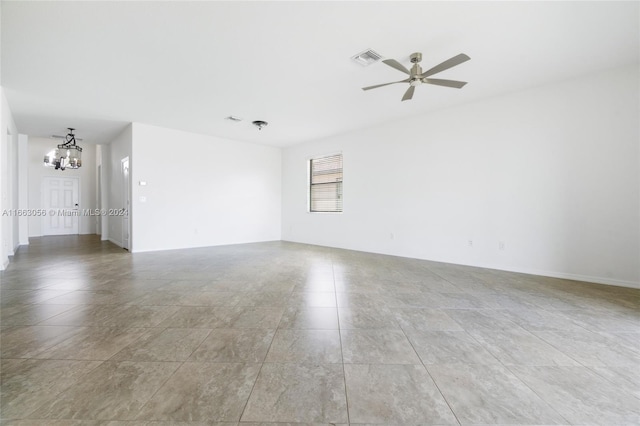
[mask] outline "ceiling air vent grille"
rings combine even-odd
[[[377,62],[382,59],[382,55],[376,52],[371,49],[368,49],[358,54],[353,56],[351,59],[362,66],[367,66]]]

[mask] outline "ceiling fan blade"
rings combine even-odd
[[[415,90],[415,86],[410,86],[403,96],[402,101],[409,100],[411,100]]]
[[[422,73],[422,77],[426,77],[443,71],[458,65],[471,59],[465,54],[459,54]]]
[[[457,81],[453,80],[439,79],[435,79],[425,78],[421,80],[424,82],[424,83],[443,86],[455,88],[461,88],[467,84],[467,82]]]
[[[372,89],[398,83],[409,82],[409,79],[406,79],[404,80],[393,82],[382,84],[371,86],[365,87],[361,89],[364,90],[364,91]]]
[[[406,73],[404,74],[410,75],[410,71],[405,67],[397,61],[393,59],[387,59],[382,61],[389,66],[400,71]]]

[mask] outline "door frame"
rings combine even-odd
[[[78,193],[77,203],[79,207],[81,204],[81,181],[80,176],[58,176],[48,175],[46,176],[42,176],[41,185],[41,202],[42,209],[49,209],[49,205],[45,207],[45,183],[47,179],[72,179],[77,181]],[[80,209],[78,206],[77,225],[77,233],[63,234],[46,234],[49,235],[80,235],[81,225],[81,218]],[[49,215],[49,211],[46,211],[42,217],[40,235],[45,236],[44,230],[46,229],[45,223]]]
[[[122,215],[122,240],[122,247],[130,252],[131,242],[131,222],[130,217],[131,195],[130,184],[131,176],[129,155],[121,159],[121,167],[120,172],[122,183],[122,208],[126,210],[126,215]],[[127,172],[125,175],[125,166],[126,165]]]

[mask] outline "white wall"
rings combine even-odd
[[[17,173],[15,173],[18,148],[18,132],[13,117],[2,88],[0,86],[0,271],[8,266],[9,258],[13,254],[19,243],[19,217],[11,213],[18,208],[17,198],[18,190],[18,184]]]
[[[48,176],[57,177],[79,177],[80,187],[79,209],[94,209],[96,205],[95,176],[95,144],[80,142],[79,144],[82,148],[82,167],[78,169],[57,170],[43,165],[43,157],[61,142],[55,139],[47,138],[29,137],[28,142],[29,163],[28,180],[28,204],[30,209],[42,209],[42,184],[43,178]],[[79,216],[79,234],[96,234],[96,216]],[[33,216],[29,218],[29,237],[35,237],[42,236],[42,217]]]
[[[121,209],[125,204],[123,197],[123,191],[121,171],[121,160],[127,157],[130,157],[130,169],[133,169],[132,150],[132,125],[130,124],[109,144],[101,146],[102,182],[103,186],[102,190],[103,204],[103,208],[107,210],[112,209]],[[107,239],[120,246],[123,246],[122,235],[122,217],[116,216],[101,216],[102,228],[102,239]]]
[[[455,263],[640,287],[640,244],[639,99],[638,66],[632,66],[520,92],[368,129],[288,148],[283,151],[283,240],[309,243]],[[313,156],[342,151],[344,156],[344,214],[307,214],[307,159]],[[499,241],[504,242],[504,250],[499,249]]]
[[[18,208],[23,211],[29,208],[28,200],[29,188],[28,183],[29,161],[28,140],[28,136],[20,133],[18,136]],[[19,224],[19,242],[18,240],[19,245],[28,245],[29,243],[28,237],[29,229],[29,217],[25,215],[18,218]]]
[[[240,142],[164,128],[134,123],[133,127],[132,186],[133,252],[253,242],[280,239],[281,209],[281,149]],[[146,182],[147,186],[139,186],[140,181]],[[146,202],[141,202],[139,197],[146,197]]]

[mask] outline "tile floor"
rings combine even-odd
[[[28,247],[20,247],[9,268],[0,275],[1,423],[6,425],[101,426],[239,424],[261,423],[380,424],[640,425],[640,290],[607,286],[298,244],[278,242],[136,254],[130,254],[92,235],[34,238]]]

